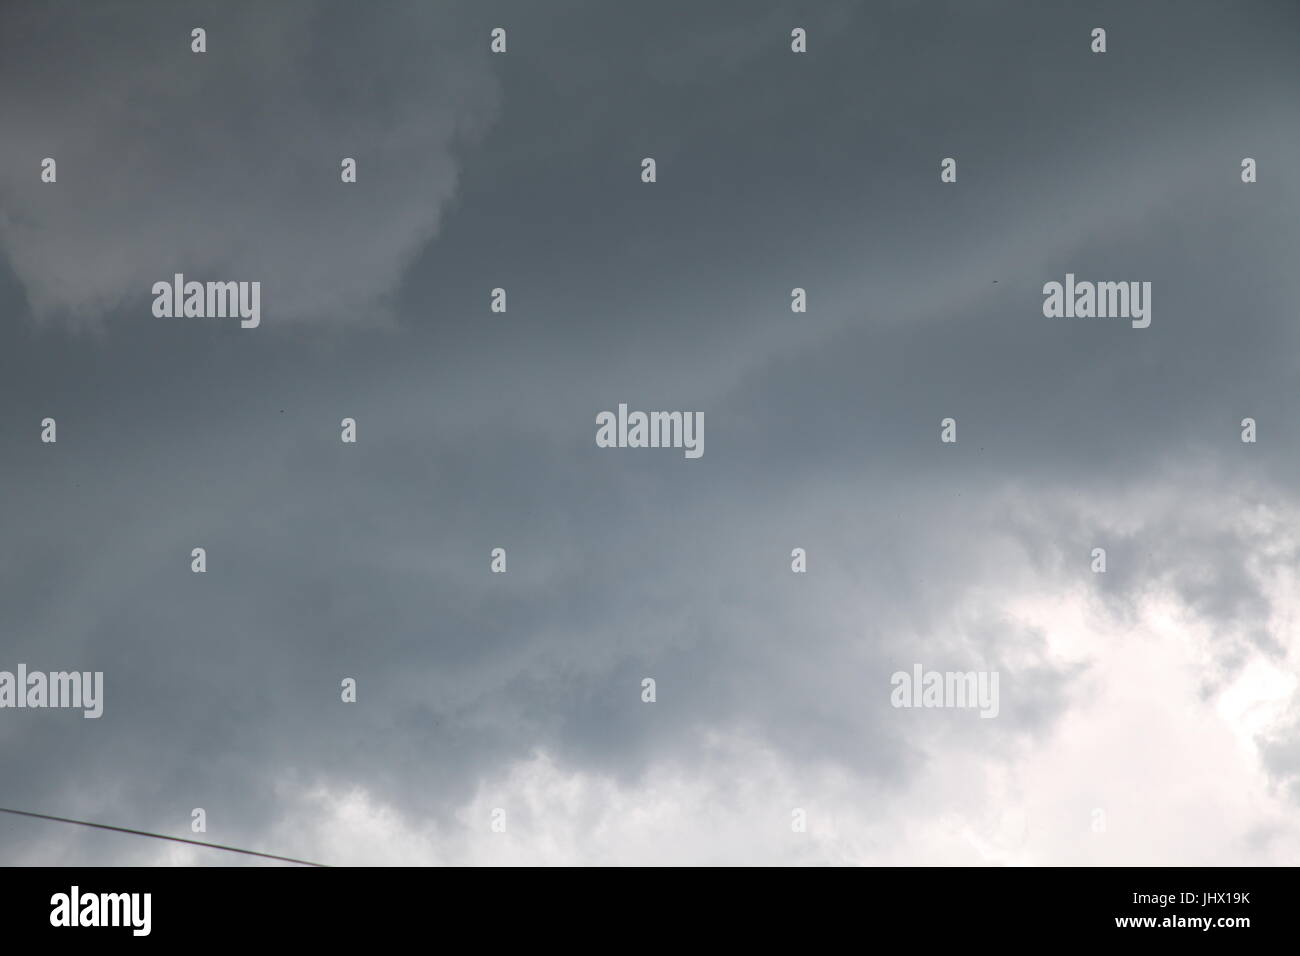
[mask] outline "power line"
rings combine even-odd
[[[234,847],[127,828],[48,815],[0,807],[0,812],[46,820],[165,840],[302,865],[314,867],[324,867],[328,865]]]

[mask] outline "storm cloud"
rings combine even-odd
[[[0,298],[5,356],[0,423],[0,668],[103,670],[105,713],[0,710],[1,805],[188,836],[191,808],[206,809],[209,840],[332,863],[1067,863],[1242,864],[1292,862],[1300,846],[1297,524],[1300,197],[1291,176],[1300,14],[1289,4],[1092,3],[1084,12],[1027,3],[571,3],[7,5],[0,15]],[[13,863],[230,863],[219,854],[24,820],[0,820],[0,860]],[[148,288],[173,275],[263,282],[262,324],[153,317]],[[702,411],[708,422],[707,453],[596,447],[595,415],[618,407]],[[1044,318],[1042,286],[1065,277],[1152,282],[1153,323]],[[1000,673],[1000,714],[891,707],[890,675],[919,663],[932,670]],[[357,158],[357,183],[339,182],[342,157]],[[489,52],[492,28],[508,30],[508,53]],[[207,27],[208,53],[190,53],[194,26]],[[939,181],[942,158],[958,159],[957,183]],[[58,183],[39,180],[45,156],[58,158]],[[790,52],[792,28],[807,29],[808,53]],[[58,420],[58,443],[39,441],[43,418]],[[342,418],[357,421],[357,444],[339,442]],[[1240,181],[1245,156],[1259,161],[1259,182]],[[806,549],[808,573],[791,573],[791,549]],[[1089,51],[1095,26],[1107,28],[1107,53]],[[207,573],[191,573],[192,548],[207,549]],[[488,569],[495,547],[508,551],[507,574]],[[340,701],[342,678],[357,679],[357,703]],[[642,158],[657,159],[658,182],[641,182]],[[489,311],[495,287],[508,290],[508,312]],[[1240,441],[1244,417],[1258,420],[1258,442]],[[794,287],[807,289],[808,312],[790,310]]]

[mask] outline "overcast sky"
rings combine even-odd
[[[529,3],[6,3],[0,24],[0,669],[104,671],[104,712],[0,709],[0,805],[344,864],[1293,864],[1300,853],[1300,340],[1299,187],[1300,10],[1293,3],[763,2]],[[0,862],[22,864],[248,863],[247,858],[20,818],[0,818]],[[703,412],[705,454],[596,447],[594,416],[618,408]],[[1066,277],[1152,283],[1152,322],[1044,318],[1042,287]],[[999,672],[1000,713],[891,707],[891,674],[913,668]],[[186,278],[262,282],[261,323],[153,316],[152,283]],[[341,158],[357,159],[357,183],[340,182]],[[489,311],[492,288],[507,289],[508,312]],[[807,289],[808,312],[791,312],[791,288]],[[1107,29],[1107,53],[1090,52],[1092,28]],[[507,53],[489,51],[492,28],[507,30]],[[191,573],[192,548],[207,549],[207,573]],[[357,420],[357,443],[340,442],[342,418]],[[957,183],[939,181],[944,157],[957,159]],[[957,419],[957,443],[939,441],[944,417]],[[489,571],[495,547],[507,549],[507,574]],[[44,417],[57,420],[57,444],[39,440]],[[191,53],[192,28],[207,30],[207,53]],[[42,158],[57,159],[57,183],[41,182]],[[206,836],[189,830],[194,807],[206,809]],[[1241,182],[1242,158],[1258,161],[1258,182]],[[807,550],[808,573],[791,573],[794,547]],[[641,182],[642,158],[656,158],[657,183]],[[1242,443],[1242,418],[1257,420],[1258,442]],[[793,28],[807,30],[807,53],[790,51]]]

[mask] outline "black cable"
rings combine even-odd
[[[327,865],[318,863],[228,846],[120,827],[0,807],[0,812],[53,821],[154,838],[237,853],[307,866],[316,867],[323,867]]]

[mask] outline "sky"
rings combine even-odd
[[[1291,865],[1300,857],[1300,334],[1300,188],[1294,176],[1300,11],[1293,3],[765,2],[186,3],[5,3],[0,25],[0,669],[103,671],[104,716],[67,709],[0,709],[0,805],[343,865]],[[0,864],[249,865],[248,857],[28,819],[0,817]],[[619,408],[702,412],[705,453],[596,446],[596,415]],[[261,322],[154,316],[153,283],[187,279],[261,282]],[[1151,323],[1044,316],[1044,283],[1079,280],[1151,282]],[[926,671],[998,673],[999,712],[893,706],[891,675]]]

